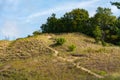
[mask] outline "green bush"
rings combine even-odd
[[[39,35],[42,33],[39,31],[34,31],[33,34],[34,36]]]
[[[66,42],[65,38],[57,38],[56,41],[57,46],[58,45],[62,45]]]
[[[102,45],[105,46],[107,45],[105,41],[103,39],[102,41]]]
[[[101,39],[102,35],[102,31],[99,26],[96,26],[94,31],[93,32],[95,39],[96,43],[100,43],[99,42]]]
[[[27,38],[32,37],[31,35],[28,35]]]
[[[104,71],[100,71],[97,73],[103,76],[104,76],[108,73]]]
[[[76,46],[75,45],[71,45],[68,47],[70,51],[74,51],[76,48]]]

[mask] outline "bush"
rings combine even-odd
[[[102,36],[102,32],[99,26],[96,26],[94,31],[93,32],[95,39],[96,43],[100,43],[98,42],[100,41]]]
[[[57,39],[56,40],[56,44],[58,45],[62,45],[66,42],[65,38],[59,38]]]
[[[102,41],[102,45],[105,46],[107,45],[105,41],[103,39]]]
[[[70,51],[74,51],[76,48],[76,46],[75,45],[71,45],[68,47]]]
[[[31,35],[28,35],[27,38],[32,37]]]
[[[39,31],[34,31],[33,34],[34,36],[39,35],[42,33]]]
[[[104,71],[100,71],[97,73],[103,76],[104,76],[108,73]]]

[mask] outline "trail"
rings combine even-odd
[[[78,68],[92,75],[93,75],[98,78],[104,78],[104,77],[95,73],[88,69],[83,67],[78,64],[73,63],[73,65],[74,65]]]
[[[54,51],[54,52],[53,56],[58,58],[59,60],[66,61],[71,63],[75,66],[77,67],[75,68],[78,68],[94,76],[98,78],[104,78],[104,77],[98,74],[97,74],[94,72],[86,68],[79,65],[79,63],[75,63],[73,62],[79,58],[76,57],[72,59],[64,58],[60,56],[58,56],[59,52],[58,51],[53,49],[54,48],[48,47],[50,49],[53,51]]]

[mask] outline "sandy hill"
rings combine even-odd
[[[14,41],[0,41],[0,80],[120,80],[120,47],[109,44],[106,45],[108,46],[103,46],[100,44],[96,44],[93,38],[87,36],[82,34],[76,33],[68,33],[64,34],[43,34],[36,36],[25,38],[18,39]],[[62,45],[55,45],[55,40],[58,38],[65,38],[66,42]],[[73,51],[69,51],[69,46],[74,44],[77,48]]]

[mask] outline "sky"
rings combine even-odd
[[[102,7],[111,8],[113,15],[117,16],[117,18],[120,14],[120,10],[119,10],[114,6],[111,5],[110,2],[116,1],[120,2],[120,0],[0,0],[0,40],[5,39],[7,36],[10,39],[14,39],[22,37],[26,37],[27,35],[31,35],[34,31],[39,30],[41,25],[45,23],[47,18],[53,13],[55,13],[57,18],[61,17],[67,12],[71,11],[73,9],[78,8],[82,8],[86,9],[89,13],[90,17],[92,17],[96,12],[97,7]]]

